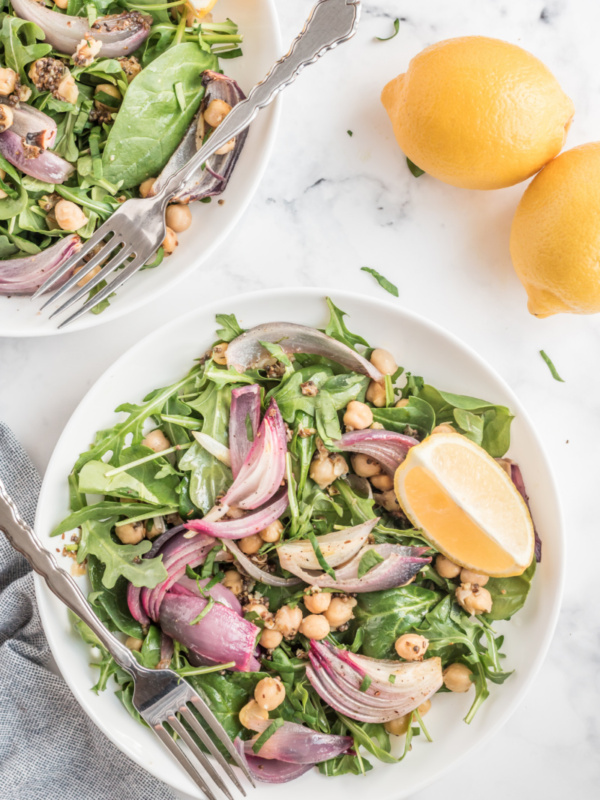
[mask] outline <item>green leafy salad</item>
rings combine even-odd
[[[214,22],[184,0],[162,3],[145,0],[16,0],[4,2],[0,18],[0,295],[31,294],[65,262],[123,202],[132,197],[147,196],[160,179],[184,164],[243,95],[235,82],[222,76],[221,60],[239,57],[242,38],[234,21]],[[223,191],[245,141],[242,135],[216,154],[198,186],[186,192],[167,211],[167,238],[145,268],[155,267],[177,246],[177,235],[192,224],[187,204],[193,200],[208,202]],[[99,267],[88,278],[93,295],[105,286]],[[97,313],[105,309],[107,300],[93,310]]]
[[[512,415],[506,406],[440,390],[396,364],[393,355],[349,330],[344,313],[328,298],[329,318],[325,331],[290,323],[268,323],[243,331],[234,315],[217,314],[216,342],[178,382],[115,409],[121,416],[113,427],[98,431],[90,449],[80,455],[69,477],[71,513],[54,531],[74,560],[73,570],[89,574],[91,604],[109,629],[122,633],[139,662],[148,668],[170,668],[186,678],[208,702],[260,781],[287,782],[316,766],[324,776],[367,773],[376,759],[390,765],[403,760],[417,739],[432,741],[436,730],[423,722],[438,692],[466,693],[470,702],[455,698],[457,712],[469,724],[495,685],[509,678],[495,621],[510,619],[525,603],[541,552],[536,533],[536,557],[521,576],[505,578],[474,575],[435,551],[422,530],[414,529],[396,499],[392,478],[412,448],[431,435],[451,431],[481,445],[506,471],[527,503],[520,468],[504,456],[509,447]],[[132,679],[118,667],[86,626],[76,623],[81,636],[96,649],[97,693],[112,681],[123,704],[134,717]]]

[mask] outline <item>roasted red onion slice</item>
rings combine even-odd
[[[521,470],[518,464],[507,458],[496,459],[503,467],[507,471],[517,490],[521,495],[526,504],[531,516],[531,510],[529,502],[529,497],[526,490]],[[541,563],[542,553],[542,542],[537,530],[532,516],[532,521],[534,526],[535,546],[535,558],[537,563]]]
[[[174,654],[174,643],[171,637],[161,631],[161,636],[160,659],[156,669],[165,669],[169,667]]]
[[[26,174],[41,181],[53,184],[62,184],[69,178],[74,171],[75,167],[51,151],[45,150],[40,150],[36,157],[28,158],[25,153],[25,146],[21,137],[11,129],[0,133],[0,153],[12,164]]]
[[[287,486],[279,489],[268,504],[261,508],[238,519],[210,521],[203,519],[192,520],[184,525],[188,530],[186,537],[192,538],[197,532],[224,539],[240,539],[257,533],[281,517],[288,507],[288,497]]]
[[[14,120],[10,130],[25,140],[25,143],[42,149],[52,147],[56,138],[57,128],[56,122],[50,117],[36,108],[25,103],[21,103],[12,109]]]
[[[367,541],[369,535],[380,519],[376,517],[360,525],[316,537],[320,550],[328,565],[332,567],[337,567],[355,556]],[[322,570],[310,540],[294,540],[281,545],[277,551],[282,568],[295,574],[295,567],[304,570]]]
[[[365,722],[385,722],[409,713],[434,694],[442,684],[441,658],[435,657],[419,662],[408,662],[377,660],[354,654],[344,650],[339,650],[327,642],[319,642],[312,640],[309,656],[311,664],[306,671],[307,677],[321,698],[337,711],[353,719]],[[368,688],[364,688],[364,677],[371,679]],[[395,682],[389,681],[392,675]]]
[[[299,578],[290,578],[288,579],[276,576],[268,572],[262,570],[246,555],[241,551],[235,542],[231,541],[223,540],[223,544],[234,556],[236,560],[248,575],[258,581],[267,585],[273,586],[286,587],[298,585],[302,582]]]
[[[167,163],[153,187],[152,194],[158,192],[169,178],[190,160],[202,143],[203,136],[198,136],[198,128],[202,126],[202,114],[213,99],[223,100],[233,107],[246,97],[236,82],[226,76],[208,70],[203,73],[203,80],[206,90],[200,110],[194,118],[180,144]],[[223,155],[215,155],[210,158],[210,166],[185,182],[183,188],[174,200],[185,203],[221,194],[226,188],[243,149],[248,133],[247,129],[235,137],[235,145],[231,151]]]
[[[343,435],[340,440],[334,442],[334,447],[345,452],[361,453],[377,460],[388,474],[393,476],[397,468],[405,459],[409,449],[420,443],[417,439],[393,431],[368,429],[350,432]]]
[[[257,326],[243,333],[230,343],[226,355],[228,365],[233,367],[240,372],[259,367],[272,358],[271,354],[262,346],[261,342],[279,344],[287,355],[306,353],[326,357],[353,371],[366,375],[376,381],[382,380],[383,376],[369,361],[344,344],[316,329],[290,322],[273,322]]]
[[[233,389],[229,425],[229,444],[232,472],[235,480],[251,448],[260,424],[260,388],[258,384],[254,384]],[[248,438],[249,428],[253,439]]]
[[[32,294],[64,263],[82,247],[79,235],[73,234],[59,240],[53,245],[37,255],[0,261],[0,295]],[[68,273],[56,286],[62,285],[68,278]]]
[[[204,598],[181,594],[167,593],[161,603],[159,621],[163,631],[195,653],[216,663],[234,662],[236,671],[250,671],[255,664],[254,653],[256,638],[260,632],[259,628],[219,602],[215,602],[208,612],[194,625],[193,621],[205,610],[208,601]]]
[[[233,743],[245,762],[250,772],[255,779],[262,782],[276,784],[289,782],[300,777],[311,769],[315,765],[311,764],[294,764],[281,761],[264,759],[254,755],[246,755],[244,745],[241,739],[237,738]]]
[[[353,737],[320,733],[300,724],[286,721],[268,739],[256,755],[253,750],[253,746],[260,736],[244,742],[244,748],[247,756],[257,755],[261,758],[299,764],[314,764],[334,758],[353,749]],[[272,721],[265,719],[263,729],[267,729]]]
[[[10,0],[17,17],[36,23],[44,32],[46,41],[58,52],[73,55],[78,45],[87,34],[102,43],[100,55],[105,58],[116,58],[130,54],[140,47],[149,35],[152,18],[137,11],[130,11],[98,18],[91,27],[86,17],[67,16],[56,12],[33,0]]]

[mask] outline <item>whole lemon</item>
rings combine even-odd
[[[529,296],[528,308],[534,316],[545,317],[558,313],[592,314],[600,312],[600,141],[571,149],[552,161],[534,178],[521,199],[512,224],[510,249],[514,267]]]
[[[425,49],[410,62],[407,72],[397,77],[385,86],[381,100],[392,122],[398,144],[411,161],[430,175],[455,186],[474,189],[495,189],[513,185],[530,177],[561,151],[574,113],[574,106],[549,70],[536,57],[519,47],[493,38],[470,36],[442,41]]]

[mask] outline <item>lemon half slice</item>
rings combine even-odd
[[[397,499],[412,524],[421,529],[428,541],[448,558],[457,564],[494,577],[519,575],[530,565],[534,552],[534,528],[527,506],[505,471],[483,448],[458,433],[439,433],[429,437],[409,451],[406,459],[396,471],[394,484]]]

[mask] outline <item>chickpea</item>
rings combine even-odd
[[[390,352],[384,349],[377,348],[373,350],[370,359],[371,363],[384,375],[392,375],[398,368],[394,358]]]
[[[286,695],[285,688],[280,678],[267,677],[260,680],[256,685],[254,693],[254,697],[259,707],[268,711],[276,709],[284,700]]]
[[[484,574],[473,571],[466,568],[463,568],[460,573],[460,580],[461,584],[476,584],[481,587],[483,587],[489,582],[489,576]]]
[[[156,178],[148,178],[140,184],[139,188],[139,192],[141,197],[145,198],[149,196],[152,189],[156,181]]]
[[[76,104],[79,94],[79,90],[71,73],[67,72],[60,82],[54,94],[60,99],[72,104]]]
[[[277,611],[275,615],[275,629],[279,631],[287,639],[291,639],[296,635],[302,621],[302,610],[298,607],[292,608],[287,605],[282,605]]]
[[[211,355],[212,359],[219,365],[227,365],[227,359],[226,354],[228,347],[228,343],[224,342],[216,345],[212,348]]]
[[[0,133],[5,131],[13,125],[14,119],[13,109],[9,106],[4,104],[0,104]]]
[[[161,452],[170,448],[171,444],[169,440],[160,429],[155,429],[146,435],[140,444],[151,449],[156,453]]]
[[[401,510],[394,491],[394,489],[375,495],[375,502],[389,512],[397,512]]]
[[[330,605],[332,597],[331,593],[327,592],[322,592],[316,587],[317,591],[305,595],[304,602],[306,609],[313,614],[319,614],[327,611]]]
[[[411,717],[411,713],[410,713],[384,723],[384,727],[387,732],[393,735],[400,736],[407,733]],[[418,706],[417,710],[422,717],[427,714],[431,707],[431,701],[428,700]]]
[[[177,233],[183,232],[189,228],[192,222],[192,215],[188,205],[184,204],[172,204],[167,207],[165,217],[167,226]]]
[[[370,478],[381,473],[381,466],[376,460],[369,456],[362,454],[353,454],[351,457],[352,466],[356,474],[361,477]]]
[[[54,4],[58,7],[64,10],[65,9],[67,8],[69,0],[54,0]]]
[[[312,480],[322,489],[324,489],[335,481],[339,477],[348,472],[348,465],[344,458],[338,454],[330,454],[324,457],[318,456],[311,464],[309,475]]]
[[[451,425],[443,423],[445,424],[436,425],[430,434],[449,433],[455,433],[454,429]]]
[[[126,639],[125,646],[130,650],[139,652],[142,648],[143,644],[143,640],[133,637],[129,637]]]
[[[282,633],[276,630],[264,628],[262,632],[259,642],[265,649],[270,650],[274,649],[280,645],[283,637]]]
[[[400,408],[407,407],[409,404],[409,399],[405,398],[401,398],[403,399],[398,400],[395,405],[396,408]]]
[[[309,639],[314,640],[320,640],[325,638],[330,632],[330,624],[325,616],[318,614],[310,614],[302,620],[300,627],[300,632]]]
[[[171,228],[167,226],[166,229],[166,234],[164,239],[162,245],[165,255],[171,255],[175,250],[178,245],[178,239],[176,233]]]
[[[124,544],[133,545],[137,544],[145,538],[145,526],[143,522],[138,522],[115,526],[115,532],[120,541]]]
[[[477,615],[490,612],[492,608],[492,598],[490,592],[486,589],[476,584],[461,584],[455,591],[456,600],[466,612],[472,615]]]
[[[407,661],[423,661],[423,656],[429,647],[429,642],[427,638],[411,633],[400,636],[395,643],[395,649],[398,655]]]
[[[357,430],[361,430],[369,427],[373,422],[373,414],[371,408],[364,403],[354,400],[347,404],[348,405],[344,414],[343,421],[347,427]]]
[[[378,489],[379,491],[384,492],[390,491],[393,487],[393,479],[388,475],[384,473],[370,477],[370,481],[374,488]]]
[[[217,128],[229,113],[232,107],[226,102],[220,99],[215,98],[210,102],[203,115],[206,122],[213,128]]]
[[[80,577],[85,575],[87,571],[86,560],[80,564],[74,561],[71,565],[70,572],[73,577]]]
[[[94,95],[102,93],[111,97],[120,102],[122,100],[122,96],[117,87],[111,84],[106,83],[97,85],[94,91]],[[117,109],[104,103],[96,99],[94,101],[94,105],[96,109],[111,113],[116,111]]]
[[[226,155],[234,149],[237,139],[233,138],[220,148],[215,151],[215,155]]]
[[[371,381],[366,393],[366,399],[376,407],[379,408],[385,407],[386,403],[386,395],[385,386],[381,383],[375,381]]]
[[[54,208],[54,212],[57,223],[62,230],[74,231],[78,230],[87,224],[88,219],[80,207],[74,203],[64,199],[60,199]]]
[[[0,94],[6,96],[11,95],[15,90],[17,82],[17,73],[13,70],[9,68],[0,68]]]
[[[261,619],[265,620],[269,619],[271,615],[266,605],[259,602],[254,601],[243,607],[244,614],[248,614],[253,613],[260,617]]]
[[[82,287],[86,285],[101,271],[101,266],[97,265],[77,282],[77,286]],[[80,272],[84,268],[83,264],[81,267],[78,267],[73,270],[73,274]]]
[[[344,625],[354,617],[353,610],[357,603],[356,598],[346,595],[333,597],[324,615],[332,629],[336,629]]]
[[[471,679],[472,671],[464,664],[457,662],[448,666],[443,672],[443,682],[447,689],[453,692],[461,693],[466,692],[473,686]]]
[[[258,533],[260,537],[264,542],[273,543],[280,540],[284,527],[280,520],[276,520]]]
[[[269,715],[267,710],[259,706],[256,700],[252,699],[239,711],[239,720],[243,727],[252,730],[256,730],[256,723],[261,721],[268,720]]]
[[[243,579],[240,573],[236,570],[229,570],[225,572],[222,584],[237,596],[241,594],[243,590]]]
[[[263,541],[259,534],[254,534],[240,540],[239,543],[240,550],[247,555],[252,555],[257,554],[263,544]]]
[[[454,579],[460,574],[461,570],[460,566],[459,566],[441,554],[435,558],[435,569],[442,578],[449,579]]]

